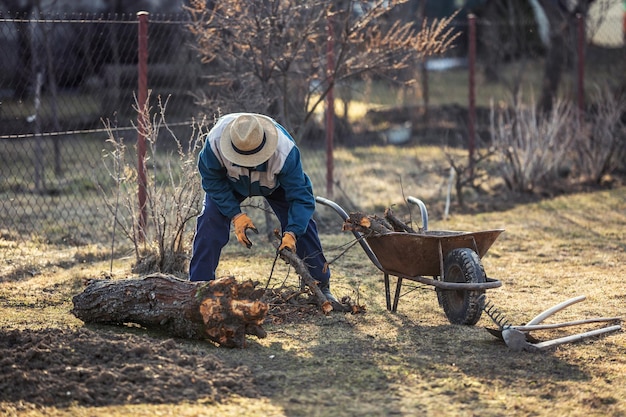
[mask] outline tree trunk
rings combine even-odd
[[[73,297],[74,308],[70,312],[85,323],[117,324],[134,323],[149,328],[158,329],[176,337],[196,339],[207,339],[227,347],[245,347],[245,335],[249,334],[263,339],[267,334],[261,326],[267,314],[268,306],[259,300],[264,290],[257,290],[252,280],[238,283],[234,277],[223,277],[209,282],[194,282],[181,280],[173,276],[161,274],[152,274],[139,279],[111,280],[91,280],[83,292]]]
[[[541,96],[538,103],[538,110],[547,114],[552,110],[564,69],[574,53],[577,14],[581,14],[586,19],[590,5],[595,0],[579,0],[573,3],[564,2],[559,2],[548,0],[538,0],[542,7],[550,24],[550,45],[547,53],[543,78]]]
[[[551,112],[556,98],[564,67],[567,54],[566,49],[567,45],[565,41],[563,32],[557,28],[551,28],[550,45],[546,58],[542,83],[541,95],[538,104],[538,108],[543,114],[547,114]]]

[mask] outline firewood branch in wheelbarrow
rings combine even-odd
[[[529,333],[534,331],[560,329],[573,326],[586,325],[594,323],[618,323],[622,321],[622,317],[599,317],[549,324],[540,324],[546,319],[571,305],[585,300],[586,296],[577,296],[549,308],[536,316],[524,325],[511,325],[502,313],[488,300],[484,302],[484,311],[498,327],[498,329],[486,328],[491,334],[503,340],[509,348],[515,351],[525,351],[534,352],[547,350],[562,344],[579,341],[591,337],[622,329],[620,324],[615,324],[575,334],[544,341],[538,339]]]
[[[341,230],[346,231],[355,231],[367,235],[372,234],[379,235],[383,235],[394,232],[401,232],[414,233],[418,232],[398,218],[393,212],[391,208],[387,208],[382,218],[376,215],[369,215],[359,212],[355,212],[349,213],[349,218],[345,220]],[[423,230],[417,230],[420,232]]]

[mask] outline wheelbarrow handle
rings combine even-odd
[[[324,205],[333,209],[339,214],[341,218],[345,221],[349,219],[349,216],[347,212],[339,205],[333,201],[330,200],[320,196],[316,196],[315,198],[316,202]]]
[[[419,199],[415,197],[411,196],[407,197],[407,202],[417,205],[419,207],[422,223],[423,231],[427,231],[428,229],[428,213],[425,204]]]
[[[355,237],[360,245],[374,265],[381,270],[384,270],[378,259],[370,247],[362,234],[358,231],[352,230],[352,232]],[[345,221],[349,219],[348,213],[339,205],[333,201],[319,196],[315,197],[316,202],[331,208]]]

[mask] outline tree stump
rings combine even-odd
[[[208,339],[226,347],[245,347],[246,333],[261,338],[267,337],[262,325],[269,307],[259,300],[265,291],[255,289],[256,284],[249,280],[239,284],[234,277],[224,277],[205,282],[194,282],[182,280],[170,275],[160,274],[152,274],[142,278],[118,280],[90,280],[83,292],[73,297],[74,308],[70,312],[85,323],[95,323],[120,325],[128,323],[135,323],[147,328],[157,329],[176,337],[196,339]]]

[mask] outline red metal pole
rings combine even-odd
[[[334,82],[334,36],[331,17],[329,15],[327,22],[328,28],[327,51],[327,76],[330,86],[326,98],[326,143],[327,165],[327,176],[326,191],[328,198],[333,198],[333,177],[334,161],[333,157],[334,141],[334,98],[333,94]]]
[[[146,114],[148,89],[147,85],[148,59],[148,31],[149,13],[144,11],[137,12],[138,24],[138,94],[137,99],[138,103],[138,127],[137,146],[138,162],[137,166],[138,178],[138,200],[140,213],[139,214],[138,235],[140,239],[145,239],[145,230],[147,219],[147,209],[146,204],[147,184],[145,164],[146,154],[146,140],[148,120],[148,115]]]
[[[470,178],[473,178],[474,170],[474,159],[475,137],[475,119],[476,115],[475,102],[475,69],[476,47],[476,28],[475,15],[469,13],[468,17],[469,31],[468,57],[469,75],[469,92],[468,115],[468,141],[469,163],[469,172]]]
[[[623,0],[622,3],[624,6],[622,20],[622,35],[624,43],[624,46],[626,46],[626,0]]]
[[[580,124],[580,119],[584,112],[584,73],[585,59],[584,55],[585,35],[585,29],[584,20],[581,14],[576,14],[577,22],[578,65],[577,78],[577,93],[578,115],[579,122]]]

